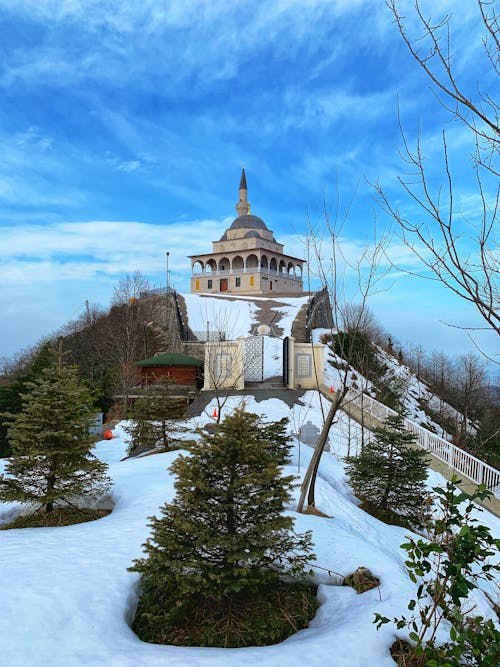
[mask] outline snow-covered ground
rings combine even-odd
[[[415,595],[415,587],[407,577],[404,564],[405,554],[399,547],[408,531],[383,524],[360,509],[348,488],[341,459],[352,445],[357,429],[343,417],[332,427],[331,444],[333,454],[323,455],[317,487],[317,507],[332,518],[295,514],[291,503],[289,510],[296,518],[296,530],[312,529],[317,559],[315,563],[321,606],[309,627],[276,646],[238,649],[183,648],[142,643],[129,628],[137,600],[138,574],[126,571],[133,559],[142,555],[141,545],[149,535],[148,517],[158,512],[159,507],[174,496],[173,479],[167,470],[177,452],[123,460],[127,444],[122,424],[116,427],[116,440],[98,442],[95,453],[109,464],[114,484],[112,494],[115,505],[112,514],[95,522],[67,527],[0,531],[0,662],[7,667],[228,667],[330,666],[335,667],[394,667],[389,651],[395,635],[392,625],[377,631],[372,621],[375,611],[391,617],[405,612],[408,600]],[[317,394],[309,391],[292,410],[277,398],[257,403],[253,397],[231,397],[223,410],[230,411],[243,400],[248,411],[266,415],[268,419],[290,418],[290,431],[297,433],[307,420],[321,427],[321,410]],[[336,586],[337,574],[346,575],[362,565],[371,569],[381,580],[380,588],[358,595],[352,588]],[[292,461],[286,472],[303,473],[313,450],[295,440]],[[494,618],[493,611],[482,594],[474,595],[475,613]],[[500,521],[485,511],[480,516],[496,536],[500,536]],[[0,505],[0,523],[18,511],[14,503]],[[194,428],[210,420],[212,404],[203,415],[190,421]],[[436,473],[432,473],[432,483],[445,481]]]
[[[306,304],[309,298],[308,296],[295,297],[294,296],[273,298],[267,297],[240,296],[232,294],[225,296],[212,297],[207,295],[191,294],[182,294],[187,309],[189,326],[194,331],[207,331],[207,327],[212,331],[220,331],[225,333],[227,339],[233,340],[241,336],[249,336],[253,326],[258,322],[256,314],[259,309],[259,304],[273,300],[283,305],[270,307],[276,314],[275,320],[278,327],[284,331],[283,336],[291,335],[291,326],[302,305]]]

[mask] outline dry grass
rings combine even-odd
[[[21,515],[6,525],[0,526],[0,530],[4,530],[24,528],[53,527],[58,527],[72,525],[96,520],[104,517],[110,514],[112,510],[106,509],[87,509],[65,508],[59,508],[47,513],[41,510],[31,515]]]
[[[396,639],[392,645],[390,651],[391,651],[391,655],[399,667],[425,667],[427,660],[428,659],[424,656],[419,657],[414,655],[412,646],[404,640]]]
[[[359,594],[380,586],[380,581],[376,576],[372,574],[370,570],[361,566],[353,573],[345,577],[343,585],[352,587]]]
[[[163,587],[156,595],[144,592],[139,604],[132,628],[142,641],[181,646],[196,646],[234,648],[249,646],[263,646],[275,644],[306,627],[315,614],[318,606],[315,588],[302,584],[284,584],[258,593],[238,593],[220,598],[193,595],[190,599],[177,599],[175,590],[166,596]]]

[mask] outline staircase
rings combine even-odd
[[[292,324],[291,334],[294,338],[296,342],[303,343],[308,342],[307,327],[307,316],[308,304],[304,304],[300,309]]]

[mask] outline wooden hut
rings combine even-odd
[[[178,385],[183,386],[201,388],[203,385],[203,362],[199,359],[186,355],[173,353],[165,353],[137,362],[136,365],[140,370],[141,381],[143,385],[153,384],[167,378]]]

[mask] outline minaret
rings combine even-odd
[[[248,215],[250,212],[250,204],[247,200],[247,188],[246,177],[244,168],[242,168],[242,171],[239,188],[239,200],[236,205],[236,210],[239,216],[244,215]]]

